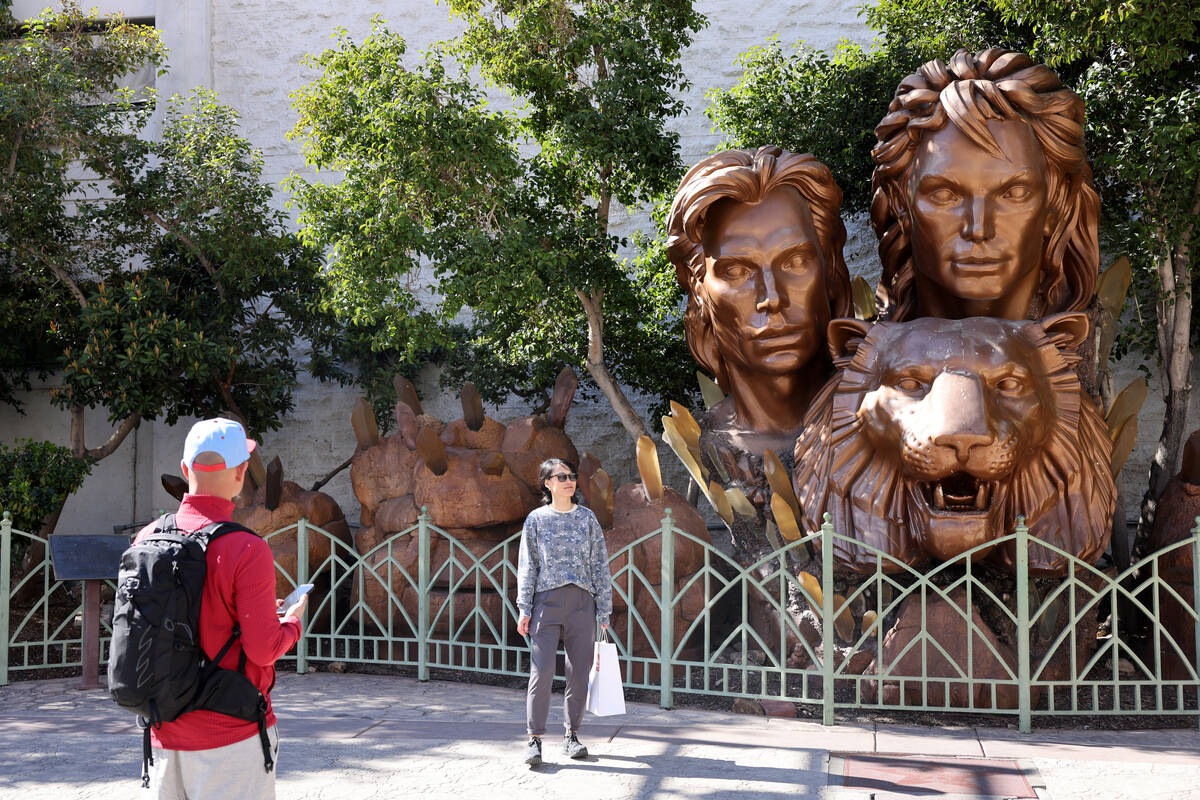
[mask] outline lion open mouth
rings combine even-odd
[[[940,480],[921,484],[922,491],[927,504],[936,510],[957,513],[977,513],[987,511],[990,505],[992,492],[991,484],[978,479],[968,473],[959,471]]]

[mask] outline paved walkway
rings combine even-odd
[[[546,739],[546,762],[535,771],[523,766],[524,692],[513,689],[370,675],[282,674],[274,693],[282,736],[278,793],[279,799],[394,800],[411,797],[463,800],[620,800],[639,798],[694,800],[771,800],[784,797],[859,800],[919,797],[953,800],[1023,796],[1010,786],[1031,786],[1028,796],[1066,800],[1200,800],[1200,734],[1197,730],[1036,732],[1027,736],[1005,728],[930,729],[866,724],[825,727],[806,721],[684,709],[670,711],[632,702],[624,717],[587,718],[581,737],[592,753],[586,761],[572,763],[560,754],[554,736]],[[104,691],[75,691],[76,678],[15,683],[0,689],[0,798],[7,800],[139,799],[140,738],[129,716],[114,706]],[[851,788],[841,784],[846,768],[874,770]],[[940,788],[924,789],[911,786],[935,774]],[[557,707],[551,714],[551,730],[561,723]]]

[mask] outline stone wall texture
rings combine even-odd
[[[264,153],[266,179],[275,185],[294,172],[306,172],[299,144],[285,137],[296,121],[289,94],[316,76],[300,60],[329,46],[339,26],[359,41],[369,32],[371,17],[377,14],[408,42],[412,59],[433,42],[453,37],[461,28],[435,0],[379,0],[369,3],[331,3],[314,0],[91,0],[83,5],[134,16],[153,17],[171,51],[171,73],[157,80],[161,93],[185,93],[193,86],[207,86],[240,112],[243,134]],[[829,51],[843,38],[865,44],[872,38],[857,15],[858,0],[826,0],[822,2],[768,2],[764,0],[699,0],[697,7],[710,21],[684,55],[684,66],[692,85],[685,97],[690,111],[677,122],[684,162],[690,164],[720,145],[721,138],[705,115],[707,90],[733,86],[740,74],[736,57],[773,36],[786,46],[800,40]],[[162,472],[179,473],[178,460],[190,418],[171,427],[161,422],[145,422],[114,455],[100,463],[81,491],[69,500],[58,529],[67,532],[108,531],[119,525],[147,519],[173,502],[158,483]],[[350,421],[355,391],[309,382],[295,393],[296,408],[280,431],[263,435],[263,457],[281,457],[285,478],[306,487],[348,457],[355,447]],[[566,428],[580,450],[597,454],[618,485],[636,478],[632,444],[606,405],[582,403],[573,408]],[[50,384],[33,389],[24,415],[0,408],[0,442],[31,438],[67,443],[67,416],[48,404]],[[1122,474],[1122,500],[1130,518],[1135,515],[1161,422],[1163,404],[1155,384],[1142,413],[1138,446]],[[848,219],[847,261],[852,274],[861,274],[873,284],[878,274],[874,237],[863,218]],[[429,371],[417,385],[427,411],[447,421],[461,416],[457,397],[439,392],[436,371]],[[345,471],[325,487],[353,521],[360,512]],[[102,412],[88,416],[89,446],[104,440],[111,428]],[[665,446],[659,449],[667,482],[683,489],[683,473]],[[529,413],[520,402],[485,409],[491,417],[506,421]],[[627,213],[617,219],[617,231],[625,234],[648,223],[644,215]],[[47,0],[16,0],[13,11],[22,18],[36,16]],[[1136,375],[1134,364],[1125,364],[1117,375],[1119,387]],[[288,193],[279,188],[275,202],[285,208]],[[1200,425],[1200,413],[1194,409],[1189,431]]]

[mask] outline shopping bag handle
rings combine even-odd
[[[596,641],[602,641],[606,642],[611,643],[611,640],[609,636],[607,627],[601,628],[600,636]]]

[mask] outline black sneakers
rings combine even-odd
[[[572,759],[582,759],[588,756],[588,750],[578,739],[575,733],[571,733],[564,736],[563,753]]]
[[[542,761],[542,743],[541,738],[532,735],[529,740],[528,746],[525,758],[525,763],[531,767],[540,765]]]

